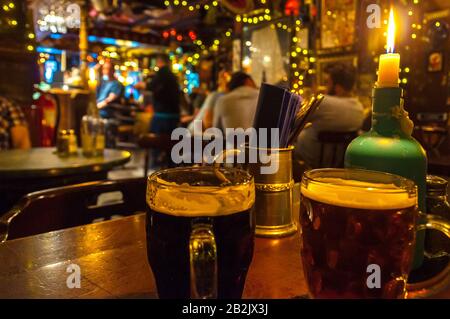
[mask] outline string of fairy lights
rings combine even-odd
[[[407,13],[409,21],[408,22],[411,28],[411,31],[409,36],[411,40],[409,41],[414,42],[421,39],[423,34],[424,26],[428,23],[427,19],[423,18],[419,13],[418,6],[421,1],[419,0],[409,0],[408,7],[408,11]],[[401,78],[400,80],[402,85],[406,85],[409,81],[408,77],[410,74],[411,66],[405,66],[401,71]],[[440,26],[440,22],[436,20],[434,27],[439,28]]]
[[[271,28],[285,31],[291,34],[292,42],[289,54],[291,74],[290,78],[291,82],[292,90],[300,94],[304,93],[305,83],[310,83],[308,77],[313,76],[318,72],[316,70],[318,58],[317,54],[314,50],[307,47],[302,47],[303,42],[299,35],[299,30],[303,28],[301,19],[296,19],[294,24],[278,21],[281,16],[280,12],[270,10],[270,4],[265,0],[260,0],[259,4],[269,4],[269,6],[258,9],[246,14],[239,14],[234,17],[236,23],[248,26],[262,24],[270,24]],[[402,19],[408,19],[407,23],[410,27],[405,39],[409,39],[409,41],[403,49],[408,51],[410,43],[421,39],[424,28],[427,21],[422,19],[418,5],[423,1],[421,0],[406,0],[404,4],[406,8],[406,15]],[[188,1],[172,0],[165,0],[166,6],[180,7],[186,7],[191,11],[202,9],[208,10],[219,5],[219,1],[209,1],[206,3],[191,5]],[[222,43],[221,39],[216,39],[208,46],[200,39],[196,39],[192,41],[197,47],[201,55],[217,52]],[[406,58],[401,70],[400,85],[407,85],[409,81],[408,77],[411,73],[411,66],[407,64],[409,62]],[[387,26],[389,9],[385,8],[383,12],[383,25]],[[374,62],[378,63],[379,52],[372,52]],[[233,37],[233,32],[230,30],[225,33],[226,37]],[[436,22],[436,27],[439,27],[440,22]]]
[[[298,19],[295,22],[295,26],[290,27],[285,24],[279,23],[275,27],[280,28],[289,32],[292,32],[292,28],[295,28],[295,32],[293,32],[292,42],[290,54],[291,64],[291,87],[291,91],[300,94],[304,94],[305,83],[307,83],[308,78],[316,73],[315,68],[316,57],[314,55],[314,51],[302,46],[302,40],[299,33],[302,27],[302,21]]]
[[[258,0],[261,5],[258,9],[246,14],[234,15],[235,23],[249,26],[253,25],[264,24],[268,25],[272,28],[288,32],[291,38],[291,45],[289,50],[290,76],[292,90],[303,95],[305,88],[305,84],[310,84],[310,77],[316,73],[317,53],[312,48],[308,48],[301,39],[300,30],[306,27],[299,18],[293,21],[282,21],[282,13],[272,9],[271,3],[265,0]],[[201,40],[193,30],[182,33],[173,29],[162,31],[162,38],[181,43],[187,41],[193,43],[196,48],[194,52],[178,53],[174,50],[170,55],[181,72],[191,72],[191,68],[187,67],[181,68],[180,65],[185,64],[194,67],[199,64],[201,58],[218,52],[222,45],[229,45],[227,38],[233,39],[235,36],[231,28],[223,32],[221,36],[211,41]],[[20,5],[20,0],[0,1],[0,16],[2,28],[26,28],[26,38],[25,49],[31,52],[36,50],[35,35],[32,26],[28,25],[26,21],[18,21],[15,12]],[[409,34],[406,36],[408,40],[404,50],[408,50],[410,44],[423,38],[424,26],[429,22],[423,19],[418,6],[424,0],[405,0],[406,13],[403,19],[407,19],[408,30]],[[188,11],[203,10],[210,10],[221,5],[219,1],[203,1],[195,3],[185,0],[165,0],[164,4],[168,7],[183,7]],[[407,85],[412,66],[404,64],[401,70],[400,85]],[[109,58],[119,58],[118,53],[106,51],[102,53]],[[384,8],[383,13],[383,25],[387,25],[388,8]],[[378,52],[372,52],[374,63],[378,62]],[[436,27],[439,27],[441,22],[435,21]],[[45,56],[40,56],[40,60],[44,61]]]
[[[239,23],[240,22],[244,23],[245,24],[259,24],[259,23],[272,20],[271,10],[268,8],[264,9],[261,9],[256,11],[251,14],[238,15],[235,17],[235,21]]]
[[[189,3],[189,1],[183,0],[165,0],[163,4],[167,7],[184,7],[188,8],[189,11],[192,11],[202,9],[206,10],[206,11],[213,7],[218,7],[219,5],[219,1],[215,0],[207,2],[209,3],[202,4],[198,3],[194,5]],[[267,0],[259,0],[259,4],[265,5],[267,2]]]
[[[168,1],[170,0],[165,0],[163,4],[167,7],[185,7],[190,11],[198,10],[203,9],[207,11],[208,10],[212,7],[217,7],[219,4],[219,2],[215,0],[205,4],[194,4],[196,5],[189,4],[189,2],[185,0],[176,0]]]
[[[0,2],[0,26],[4,29],[14,30],[15,29],[20,29],[25,30],[25,38],[24,45],[26,50],[30,52],[35,51],[35,36],[32,25],[26,21],[21,21],[19,18],[19,12],[18,8],[22,5],[21,0],[15,1],[11,0]]]
[[[295,20],[293,25],[290,23],[275,21],[282,17],[281,13],[277,11],[273,11],[268,7],[264,6],[247,14],[236,15],[234,19],[236,23],[246,25],[256,25],[262,23],[269,24],[271,28],[275,28],[293,35],[292,41],[293,45],[288,52],[291,69],[290,75],[292,90],[300,94],[304,93],[304,88],[307,78],[316,73],[315,68],[316,57],[314,55],[314,51],[307,48],[303,48],[299,45],[302,43],[297,35],[302,27],[301,20]],[[192,43],[196,44],[197,52],[186,61],[188,62],[195,61],[195,55],[202,57],[217,53],[224,40],[219,38],[213,40],[208,45],[201,39],[191,37]],[[208,10],[219,5],[219,1],[210,1],[206,3],[189,4],[189,1],[171,0],[166,0],[164,4],[168,7],[185,7],[188,11],[201,10]],[[181,42],[189,38],[181,36],[176,30],[167,30],[162,33],[163,38],[175,40]],[[224,38],[229,38],[233,37],[233,33],[232,29],[228,29],[224,34]],[[260,0],[260,5],[265,5],[270,4],[265,0]]]

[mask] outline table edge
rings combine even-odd
[[[0,170],[0,178],[5,179],[12,179],[17,180],[30,178],[51,177],[65,176],[74,175],[82,173],[99,172],[106,171],[118,166],[128,163],[131,159],[132,154],[129,151],[123,150],[108,149],[111,151],[117,151],[123,153],[127,153],[127,155],[122,158],[115,159],[105,163],[98,163],[76,166],[68,168],[52,168],[21,170],[12,169],[12,170]]]

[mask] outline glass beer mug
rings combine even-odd
[[[436,287],[427,287],[426,292],[413,289],[407,282],[411,268],[417,230],[435,229],[450,237],[450,224],[441,218],[420,213],[417,207],[417,188],[413,182],[399,176],[374,171],[339,169],[318,169],[305,172],[301,184],[300,221],[302,229],[302,241],[301,252],[305,277],[311,295],[315,298],[391,298],[422,297],[434,291]],[[448,280],[450,265],[439,275],[441,279],[438,285]],[[425,224],[418,224],[419,215],[424,215]]]
[[[253,256],[255,224],[252,209],[255,199],[255,194],[253,177],[243,170],[231,168],[195,167],[182,167],[159,171],[149,176],[147,188],[147,222],[146,226],[147,240],[147,255],[156,283],[159,297],[172,299],[241,298],[248,269]]]

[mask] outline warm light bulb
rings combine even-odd
[[[395,44],[396,24],[395,26],[394,12],[392,8],[391,8],[389,16],[388,28],[387,37],[387,52],[389,53],[393,53],[394,51]]]

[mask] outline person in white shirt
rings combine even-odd
[[[211,127],[213,123],[213,116],[216,105],[219,98],[224,95],[227,90],[228,81],[230,80],[230,74],[227,70],[223,70],[219,72],[217,82],[217,89],[213,91],[208,94],[199,111],[195,115],[193,121],[187,126],[192,135],[194,132],[194,125],[195,121],[201,120],[203,131]]]
[[[247,74],[243,72],[237,72],[232,75],[230,82],[228,84],[228,93],[218,99],[215,108],[213,116],[213,126],[218,128],[225,132],[227,128],[242,128],[245,130],[253,126],[253,122],[257,106],[257,103],[259,92],[252,78]]]
[[[346,132],[357,131],[361,129],[365,117],[363,106],[358,99],[352,94],[356,79],[356,71],[353,67],[343,64],[335,64],[326,71],[327,94],[319,107],[312,115],[310,119],[311,125],[302,131],[297,140],[295,151],[295,157],[305,162],[308,167],[313,168],[318,168],[320,160],[320,151],[321,145],[318,139],[318,135],[320,131]]]

